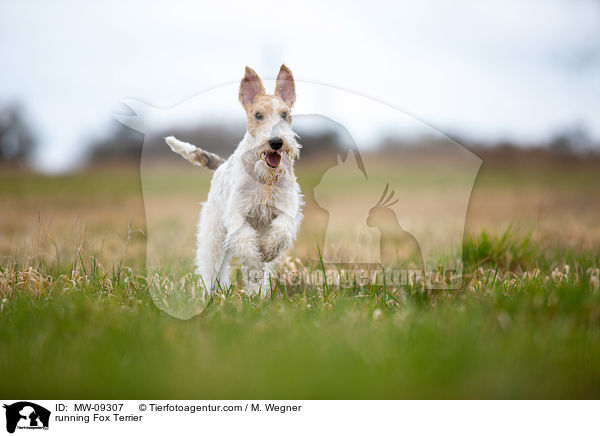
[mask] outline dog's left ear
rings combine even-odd
[[[287,105],[291,107],[294,104],[296,96],[295,93],[295,86],[293,76],[290,70],[284,65],[282,65],[279,72],[277,77],[276,84],[275,94],[281,98]]]
[[[246,66],[245,75],[241,82],[240,86],[239,95],[239,99],[243,106],[247,109],[251,105],[257,95],[265,95],[265,91],[262,82],[260,78],[256,72],[250,68]]]

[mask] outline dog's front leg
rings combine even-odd
[[[296,224],[295,219],[286,214],[281,214],[274,219],[265,233],[265,238],[261,245],[261,253],[262,251],[264,261],[268,263],[275,261],[288,249],[292,247],[296,234]]]
[[[263,263],[261,254],[259,250],[258,237],[258,232],[245,221],[240,227],[229,236],[229,246],[233,249],[233,253],[239,260],[242,265],[247,267],[256,269],[261,268]]]
[[[250,295],[256,295],[260,293],[263,296],[270,295],[270,289],[267,290],[267,286],[264,279],[265,275],[265,265],[259,244],[259,233],[246,222],[245,222],[229,236],[229,245],[232,249],[233,254],[238,258],[241,265],[245,291]]]

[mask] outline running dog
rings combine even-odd
[[[247,115],[247,131],[234,152],[227,160],[171,136],[164,139],[172,150],[196,165],[215,170],[207,200],[202,206],[198,225],[197,240],[196,269],[207,292],[229,287],[229,267],[232,257],[237,257],[242,268],[245,291],[250,295],[271,296],[270,276],[272,268],[279,260],[284,252],[292,247],[302,219],[303,198],[294,171],[294,162],[299,156],[300,145],[292,128],[291,110],[295,101],[295,85],[291,71],[283,64],[278,74],[274,94],[266,94],[261,80],[255,71],[247,67],[239,88],[239,99]]]

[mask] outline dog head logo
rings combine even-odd
[[[22,401],[8,405],[4,405],[6,417],[6,428],[9,433],[14,433],[16,429],[48,429],[50,416],[51,412],[43,407],[31,402]]]

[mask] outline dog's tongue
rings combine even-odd
[[[271,151],[273,152],[268,152],[266,155],[266,161],[268,165],[275,168],[276,167],[280,164],[281,158],[281,154],[275,151]]]

